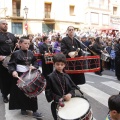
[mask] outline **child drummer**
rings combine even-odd
[[[60,53],[56,54],[53,58],[53,62],[55,69],[52,73],[48,75],[47,84],[47,86],[45,92],[47,101],[50,102],[53,100],[53,102],[51,104],[51,111],[54,118],[54,120],[57,120],[57,116],[56,111],[58,103],[60,103],[60,101],[69,101],[75,94],[75,86],[71,79],[68,75],[69,74],[64,73],[64,69],[66,62],[66,58],[64,54],[61,54]]]
[[[33,112],[32,116],[35,118],[39,118],[43,117],[42,113],[38,113],[37,111],[38,107],[37,101],[37,97],[33,98],[30,98],[25,95],[23,91],[19,89],[17,85],[16,86],[18,78],[17,77],[22,75],[25,72],[31,69],[31,70],[34,69],[38,68],[38,64],[35,57],[34,56],[32,52],[33,51],[28,50],[30,44],[30,40],[26,37],[21,37],[19,42],[20,46],[20,49],[14,52],[11,57],[10,61],[8,65],[9,69],[9,71],[12,75],[14,77],[12,83],[11,94],[10,92],[9,108],[10,110],[19,109],[21,109],[21,114],[27,116],[28,114],[28,112],[26,110],[34,111]]]

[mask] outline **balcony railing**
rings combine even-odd
[[[12,12],[14,17],[20,17],[20,9],[13,9],[13,11]]]
[[[44,12],[44,19],[55,19],[55,13],[51,12]]]

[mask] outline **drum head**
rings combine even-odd
[[[32,70],[29,75],[29,71],[25,72],[21,77],[21,79],[25,82],[24,84],[21,80],[19,83],[19,87],[23,87],[29,84],[30,83],[36,78],[37,74],[37,70]]]
[[[78,97],[73,97],[75,98],[71,98],[70,101],[66,101],[64,102],[65,106],[60,108],[58,111],[58,116],[63,119],[68,120],[81,118],[83,116],[87,113],[90,107],[89,103],[86,99]]]

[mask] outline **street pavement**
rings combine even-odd
[[[99,76],[93,73],[87,73],[85,74],[86,80],[86,84],[82,85],[80,85],[80,89],[84,92],[84,96],[89,100],[89,105],[90,103],[93,112],[94,120],[104,120],[108,112],[107,102],[109,97],[114,94],[118,94],[120,86],[120,82],[116,79],[115,74],[114,72],[107,70],[105,70],[102,76]],[[27,117],[21,116],[20,111],[21,110],[9,110],[8,107],[8,103],[6,104],[3,103],[1,93],[0,95],[0,120],[35,120],[35,118],[32,118],[31,112],[29,112],[29,117]],[[53,120],[51,113],[50,107],[50,103],[47,102],[43,91],[38,97],[38,111],[43,113],[44,117],[43,120]],[[75,105],[75,107],[77,106],[79,105]],[[77,94],[79,93],[78,91]]]

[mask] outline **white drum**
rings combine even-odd
[[[102,53],[101,55],[101,59],[104,61],[109,62],[110,59],[110,55],[107,53]]]
[[[73,99],[72,97],[70,101],[66,101],[64,102],[65,106],[64,107],[60,107],[57,111],[58,120],[92,120],[93,118],[92,111],[89,103],[86,99],[79,97],[74,97]]]

